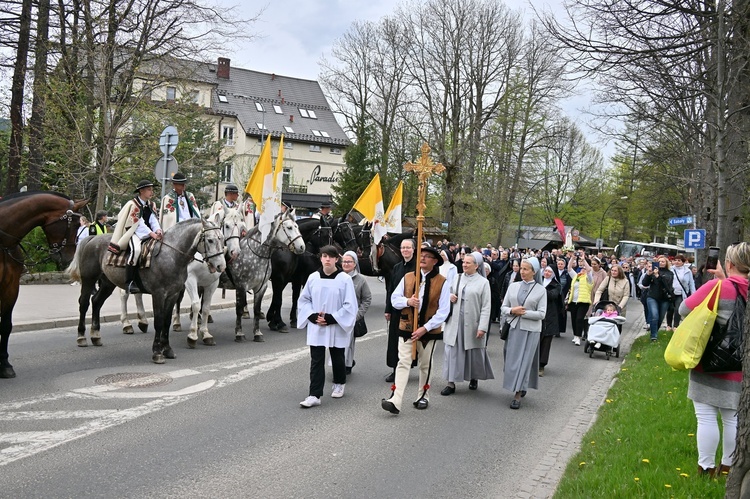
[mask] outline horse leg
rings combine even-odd
[[[200,309],[200,300],[198,293],[197,284],[193,276],[189,274],[188,278],[185,285],[185,289],[190,298],[191,310],[190,316],[191,322],[189,334],[187,336],[187,341],[188,347],[194,349],[199,338],[198,337],[198,321]]]
[[[17,300],[19,288],[17,280],[15,286],[9,285],[5,288],[6,295],[3,299],[0,309],[0,378],[15,378],[16,374],[12,366],[9,362],[8,346],[9,338],[12,328],[12,311]],[[15,277],[18,279],[20,272]]]
[[[143,302],[143,294],[136,294],[135,299],[137,310],[138,329],[143,333],[146,333],[148,329],[148,320],[147,316]]]
[[[178,305],[176,297],[167,297],[165,300],[165,306],[164,310],[166,311],[163,316],[164,324],[161,337],[161,345],[162,343],[164,357],[168,359],[175,359],[176,355],[170,345],[169,340],[170,329],[169,324],[170,317],[168,311],[171,310]],[[181,293],[184,293],[184,286]]]
[[[267,285],[267,283],[263,283],[259,290],[254,290],[253,294],[254,296],[254,328],[253,332],[254,336],[253,341],[258,342],[264,342],[264,338],[260,330],[260,313],[262,301]]]
[[[171,314],[171,309],[166,309],[164,297],[160,292],[160,296],[152,295],[154,308],[154,340],[152,348],[152,361],[157,364],[161,364],[165,363],[165,357],[163,339],[163,334],[166,329],[168,331]]]
[[[236,310],[235,338],[235,342],[242,342],[246,340],[245,336],[242,331],[242,325],[241,321],[243,317],[243,312],[247,305],[246,290],[238,286],[235,290],[236,298],[236,302],[235,306]]]
[[[115,286],[107,279],[99,279],[99,288],[92,298],[92,323],[90,333],[90,337],[92,345],[97,346],[102,346],[101,335],[100,330],[101,326],[100,321],[100,311],[104,303],[114,290]],[[85,285],[82,282],[82,294],[87,292],[90,296],[94,283],[92,283],[92,289],[87,289]]]
[[[176,302],[175,307],[173,318],[172,329],[176,332],[180,332],[181,330],[180,309],[181,303],[183,299],[185,291],[184,288],[180,292]]]
[[[208,323],[212,323],[210,312],[211,310],[212,298],[218,286],[218,279],[212,283],[203,287],[203,294],[201,302],[201,316],[210,318],[202,324],[199,331],[199,336],[205,345],[211,346],[215,346],[215,340],[208,330]]]
[[[125,289],[120,289],[120,296],[121,310],[120,319],[122,326],[122,330],[123,334],[134,334],[134,330],[128,318],[127,302],[128,300],[129,294]]]
[[[80,347],[87,347],[88,345],[85,335],[86,329],[86,316],[90,302],[92,301],[91,290],[93,289],[93,285],[82,278],[81,287],[81,293],[79,297],[79,322],[77,330],[78,331],[77,344]],[[88,293],[83,292],[88,288]]]
[[[280,310],[281,310],[283,289],[281,281],[284,278],[277,278],[276,280],[272,279],[273,296],[267,314],[268,327],[273,331],[279,330],[282,322]]]
[[[297,302],[301,293],[302,283],[292,281],[292,306],[290,312],[290,327],[297,329]]]

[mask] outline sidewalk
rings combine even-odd
[[[29,284],[20,286],[19,297],[13,312],[13,332],[30,331],[54,328],[78,326],[78,301],[82,287],[68,284]],[[120,292],[117,288],[104,304],[101,310],[101,324],[120,322]],[[235,290],[226,290],[226,297],[222,299],[222,289],[217,289],[212,300],[212,310],[232,308],[235,306]],[[151,295],[144,295],[143,304],[149,318],[153,318],[153,309]],[[128,300],[128,315],[130,319],[136,319],[136,310],[135,299],[131,297]],[[181,305],[181,312],[190,313],[189,297],[186,292]],[[87,328],[91,321],[91,307],[89,307],[86,317]],[[271,293],[268,289],[263,301],[270,300]],[[187,317],[183,322],[183,327],[190,326],[186,323]]]

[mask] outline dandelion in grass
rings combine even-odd
[[[647,464],[651,464],[650,463],[649,459],[644,459],[646,458],[642,459],[642,462]]]
[[[621,371],[626,371],[629,369],[625,368],[622,368]]]
[[[681,468],[677,467],[679,468],[676,468],[677,471],[681,471]]]
[[[595,441],[591,441],[591,445],[595,445],[596,442]]]
[[[694,437],[694,434],[692,433],[688,433],[689,438],[690,437]]]
[[[605,402],[609,404],[613,402],[613,400],[611,399],[606,399]]]
[[[673,487],[669,484],[665,484],[665,488],[671,488]]]
[[[674,392],[671,391],[668,391],[667,394],[670,395]]]
[[[681,473],[680,476],[686,478],[690,476],[686,473]]]
[[[637,482],[641,481],[640,480],[639,477],[634,477],[634,481]]]
[[[585,466],[586,464],[586,462],[580,462],[579,465],[579,467]]]

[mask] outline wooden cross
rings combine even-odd
[[[421,245],[423,234],[424,211],[426,207],[426,199],[427,181],[434,174],[441,174],[446,168],[440,163],[435,164],[429,156],[431,150],[430,146],[425,142],[421,148],[421,156],[418,163],[407,162],[404,166],[405,171],[410,172],[415,172],[419,178],[417,212],[417,235],[416,240],[417,244],[415,257],[416,259],[416,276],[414,294],[417,298],[419,295],[421,271],[419,266],[421,255]],[[418,330],[419,310],[415,308],[413,316],[413,330]],[[412,359],[416,358],[416,342],[413,342],[412,351]]]

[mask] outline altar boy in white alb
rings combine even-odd
[[[320,405],[325,383],[325,349],[329,349],[333,372],[333,385],[332,398],[343,398],[346,379],[345,349],[349,345],[358,310],[358,305],[354,287],[351,277],[337,268],[336,263],[339,258],[338,250],[333,246],[326,246],[321,249],[321,257],[322,269],[310,275],[298,301],[298,329],[307,328],[307,343],[310,347],[311,360],[309,396],[299,404],[304,408],[308,408]]]

